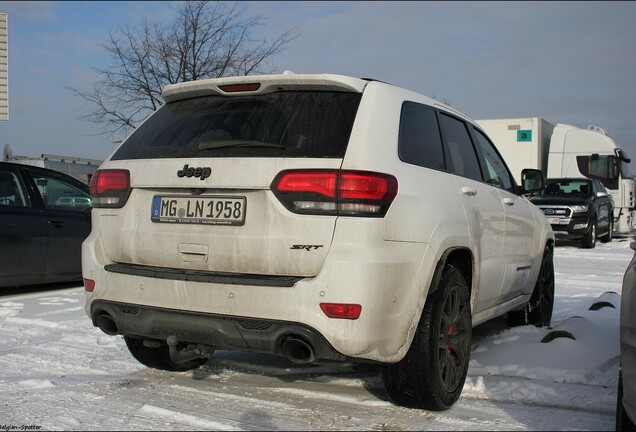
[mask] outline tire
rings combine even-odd
[[[546,246],[542,259],[541,267],[529,302],[522,310],[509,312],[508,316],[510,324],[513,326],[530,324],[539,327],[549,326],[553,312],[554,300],[554,273],[553,254],[550,248]]]
[[[615,431],[636,431],[636,426],[634,423],[627,415],[622,402],[623,398],[622,372],[619,371],[619,376],[617,396],[616,411],[616,418]]]
[[[607,243],[612,241],[613,239],[613,218],[610,214],[608,228],[608,233],[599,239],[603,243]]]
[[[168,371],[186,371],[194,369],[205,363],[208,359],[197,359],[181,363],[176,363],[170,359],[169,348],[165,342],[161,342],[160,347],[148,347],[144,345],[142,339],[133,338],[128,336],[123,336],[128,349],[134,358],[142,364],[151,368]]]
[[[588,249],[595,248],[596,243],[597,225],[596,220],[593,220],[589,229],[581,241],[582,248]]]
[[[466,282],[460,271],[451,266],[447,266],[437,287],[428,297],[412,343],[405,357],[397,363],[382,367],[382,376],[386,392],[391,400],[396,404],[408,407],[439,411],[448,409],[456,402],[462,391],[467,374],[470,356],[472,331],[470,296]]]

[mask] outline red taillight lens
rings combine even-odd
[[[366,175],[351,173],[342,173],[339,188],[340,194],[340,198],[344,200],[372,200],[377,201],[385,199],[386,196],[392,193],[394,197],[395,191],[390,191],[390,183],[388,177],[373,175]]]
[[[397,193],[397,179],[390,175],[372,172],[358,171],[323,170],[290,170],[279,173],[273,182],[271,188],[280,201],[292,212],[304,214],[376,217],[383,217]]]
[[[84,278],[83,281],[83,282],[85,289],[86,292],[93,292],[96,284],[94,280]]]
[[[337,176],[336,172],[286,172],[278,179],[276,188],[279,192],[288,193],[312,193],[331,198],[336,198]]]
[[[130,188],[129,172],[126,170],[101,170],[96,172],[91,179],[90,186],[89,186],[91,194],[99,195],[110,190],[120,190]]]
[[[321,302],[320,306],[323,312],[330,318],[343,319],[347,319],[354,320],[359,318],[362,309],[361,305],[355,304],[322,303]]]
[[[130,193],[130,171],[121,169],[105,169],[103,170],[97,170],[93,175],[90,182],[89,189],[93,199],[93,207],[119,208],[124,205]]]

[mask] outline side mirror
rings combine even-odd
[[[522,193],[525,194],[536,192],[543,190],[545,186],[545,182],[542,170],[532,169],[523,169],[521,174],[522,184]]]

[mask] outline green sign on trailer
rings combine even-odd
[[[518,130],[517,133],[517,142],[531,142],[532,140],[532,130]]]

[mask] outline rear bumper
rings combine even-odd
[[[280,354],[280,342],[287,334],[297,334],[314,346],[316,358],[327,360],[349,359],[386,363],[398,362],[406,354],[417,325],[436,263],[435,252],[425,243],[391,242],[371,239],[381,236],[368,236],[364,245],[351,241],[334,242],[320,273],[314,277],[294,278],[272,276],[216,274],[142,266],[114,264],[106,258],[99,236],[92,234],[83,245],[83,277],[95,281],[94,291],[86,293],[85,311],[95,324],[100,310],[110,313],[120,334],[143,338],[164,340],[173,334],[183,342],[208,344],[222,348]],[[356,320],[329,318],[320,308],[321,303],[362,305],[360,317]],[[270,327],[265,331],[255,331],[240,325],[243,321],[266,322]],[[124,314],[116,305],[140,307],[140,315]],[[357,220],[358,229],[368,235],[372,220],[366,225]]]
[[[303,324],[269,320],[261,320],[220,315],[197,313],[104,301],[92,302],[90,315],[94,325],[99,327],[108,334],[121,334],[137,338],[166,341],[169,336],[175,336],[182,341],[212,346],[219,349],[256,352],[284,356],[282,348],[283,342],[290,337],[298,338],[304,341],[311,347],[316,361],[347,361],[346,357],[339,353],[314,329]],[[106,317],[113,322],[113,327],[102,328],[99,321]]]

